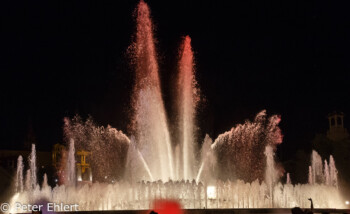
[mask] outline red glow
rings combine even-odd
[[[155,202],[154,200],[153,209],[154,211],[159,214],[183,214],[180,204],[176,201],[170,200],[156,200]]]

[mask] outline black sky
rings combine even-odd
[[[202,135],[207,132],[213,137],[231,128],[234,124],[244,122],[245,118],[252,119],[261,109],[267,109],[268,114],[282,114],[281,128],[286,138],[279,149],[280,158],[287,159],[298,149],[309,149],[314,135],[327,129],[327,113],[337,110],[350,115],[349,86],[350,16],[347,5],[337,1],[188,1],[175,1],[146,1],[150,7],[154,23],[164,97],[169,116],[172,110],[172,80],[176,75],[177,55],[182,36],[190,35],[195,53],[197,77],[205,101],[201,105],[198,121]],[[89,113],[99,125],[110,125],[125,131],[129,122],[128,114],[133,75],[126,52],[135,29],[132,13],[139,1],[1,1],[0,66],[1,72],[0,137],[2,149],[21,149],[30,126],[34,129],[38,150],[49,150],[54,143],[62,141],[62,117],[79,114],[86,118]],[[350,119],[346,116],[345,123],[346,127]]]

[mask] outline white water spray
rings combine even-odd
[[[75,151],[74,140],[72,139],[70,139],[69,148],[67,164],[66,169],[66,184],[69,186],[74,186],[76,181],[76,176],[75,163],[76,165],[75,156]]]
[[[17,162],[17,166],[16,181],[16,192],[23,192],[23,170],[24,166],[23,163],[23,159],[21,155],[18,158]]]
[[[36,151],[35,144],[32,144],[32,148],[31,153],[29,157],[30,169],[30,187],[33,191],[36,187],[37,183],[37,176],[36,159]]]

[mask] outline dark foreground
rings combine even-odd
[[[246,214],[251,213],[255,214],[266,213],[273,213],[277,214],[280,213],[291,214],[291,209],[283,208],[277,208],[273,209],[191,209],[183,210],[183,214]],[[75,213],[84,214],[148,214],[151,212],[148,210],[126,210],[122,211],[118,210],[120,211],[80,211]],[[314,213],[343,213],[350,214],[350,209],[314,209]],[[70,212],[68,212],[55,212],[57,213],[66,214]]]

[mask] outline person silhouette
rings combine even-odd
[[[313,202],[311,198],[307,199],[311,202],[311,208],[312,209],[308,210],[307,209],[303,211],[300,207],[295,207],[291,209],[292,214],[313,214],[314,209]]]
[[[312,198],[307,199],[311,202],[311,212],[313,212],[314,208]]]
[[[313,202],[311,198],[307,199],[311,202],[311,206],[310,204],[311,209],[309,210],[305,210],[304,213],[309,214],[313,214],[314,209]]]
[[[295,207],[291,209],[292,214],[305,214],[303,210],[299,207]]]

